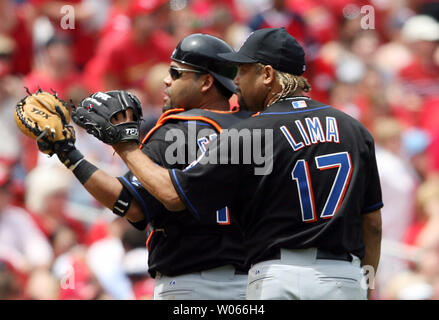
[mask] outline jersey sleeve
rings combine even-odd
[[[362,210],[363,214],[372,212],[377,210],[383,207],[381,187],[377,164],[375,152],[375,148],[373,140],[370,143],[370,150],[368,162],[369,165],[368,170],[368,178],[366,188],[364,203]]]
[[[128,171],[124,176],[117,178],[139,205],[144,216],[142,220],[134,223],[128,220],[136,229],[144,230],[148,224],[153,218],[155,213],[156,214],[164,208],[162,204],[155,198],[143,187],[138,179],[133,175],[131,171]],[[162,154],[166,147],[166,143],[160,140],[156,140],[143,147],[142,151],[146,154],[158,165],[162,163]]]
[[[184,169],[170,169],[169,172],[172,182],[180,198],[187,208],[197,219],[204,213],[210,213],[215,212],[233,202],[242,189],[249,171],[249,165],[242,164],[242,161],[233,161],[229,152],[226,153],[222,150],[231,150],[229,143],[228,137],[222,134],[207,145],[207,150],[194,162]]]
[[[205,151],[205,146],[216,132],[215,130],[206,127],[203,122],[195,121],[189,125],[184,122],[172,123],[162,126],[143,147],[142,150],[152,161],[159,165],[169,169],[184,169],[187,165],[189,159],[196,159],[197,154]],[[167,211],[165,207],[146,190],[132,173],[129,172],[122,177],[119,177],[119,181],[123,184],[126,189],[139,204],[144,215],[145,219],[136,223],[131,223],[135,228],[144,230],[153,217],[161,212]],[[189,144],[193,141],[193,145]]]

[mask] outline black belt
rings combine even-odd
[[[162,233],[164,237],[176,238],[187,235],[195,236],[194,235],[200,236],[204,236],[221,235],[225,232],[232,231],[234,230],[230,228],[225,228],[219,225],[215,226],[207,225],[209,226],[191,226],[183,227],[175,225],[168,225],[164,227],[152,227],[151,225],[149,232],[153,230],[158,233],[158,232]]]
[[[343,253],[335,253],[320,249],[317,249],[317,252],[316,259],[321,259],[336,260],[347,261],[352,262],[352,256],[348,253],[347,252]]]
[[[235,274],[240,275],[247,275],[248,273],[248,271],[238,270],[240,269],[235,269]]]
[[[239,275],[248,275],[248,271],[246,270],[240,269],[242,268],[236,268],[238,267],[234,266],[235,269],[234,274]],[[203,272],[201,271],[187,271],[183,273],[177,273],[172,275],[172,276],[176,276],[183,275],[195,272]],[[166,276],[171,276],[162,273],[158,271],[154,271],[154,277],[159,276],[157,277]]]

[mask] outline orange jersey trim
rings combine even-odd
[[[162,115],[158,120],[156,124],[147,134],[142,141],[142,143],[139,147],[140,150],[153,133],[166,123],[169,120],[185,120],[202,121],[207,123],[213,126],[219,133],[223,132],[222,127],[215,121],[209,118],[202,116],[188,116],[173,114],[182,112],[187,110],[180,108],[174,109],[169,110],[162,114]],[[228,111],[221,111],[207,110],[213,112],[231,114],[238,112],[240,110]]]
[[[155,230],[152,230],[150,234],[149,234],[147,239],[146,242],[146,247],[148,250],[149,252],[150,248],[150,242],[154,233],[155,233]]]
[[[174,115],[167,117],[167,119],[185,120],[202,121],[211,124],[217,131],[221,133],[223,130],[221,126],[216,122],[213,120],[203,116],[185,116]]]
[[[239,108],[235,107],[230,110],[226,111],[218,110],[208,109],[204,109],[202,110],[207,110],[207,111],[216,113],[225,114],[233,114],[239,112],[240,110]]]
[[[165,123],[167,119],[165,119],[169,114],[178,113],[185,111],[185,109],[181,108],[177,108],[175,109],[171,109],[163,113],[157,121],[155,125],[147,134],[142,141],[142,143],[139,147],[139,149],[142,149],[143,148],[143,144],[147,141],[152,134]]]

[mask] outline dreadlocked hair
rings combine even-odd
[[[276,98],[272,103],[276,102],[281,99],[295,95],[297,91],[301,91],[308,92],[311,90],[311,86],[308,81],[305,77],[284,72],[279,71],[275,69],[273,69],[277,81],[282,88],[282,91],[276,94]],[[265,65],[258,63],[259,67],[262,69]]]

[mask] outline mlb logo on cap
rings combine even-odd
[[[306,102],[304,100],[300,100],[298,101],[294,101],[293,100],[292,105],[294,109],[299,109],[306,108],[307,106]]]

